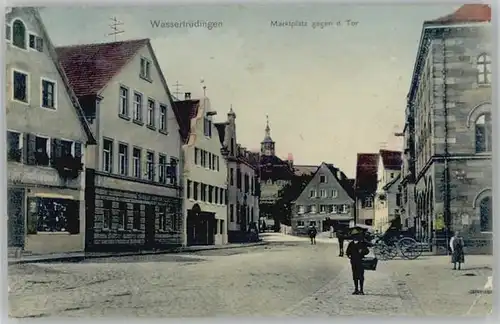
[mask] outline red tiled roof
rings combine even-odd
[[[427,24],[446,24],[476,22],[491,22],[491,7],[486,4],[465,4],[451,14],[432,20],[424,22]]]
[[[190,131],[191,123],[191,119],[195,117],[198,113],[198,111],[200,100],[196,99],[189,99],[191,100],[175,101],[172,107],[178,123],[179,125],[179,129],[183,142],[187,141]]]
[[[60,62],[63,67],[73,89],[77,96],[94,95],[98,94],[115,75],[134,57],[138,50],[149,43],[149,39],[140,39],[117,42],[79,45],[55,48]]]
[[[358,196],[364,194],[374,194],[377,188],[377,183],[378,163],[379,155],[376,153],[358,153],[357,160],[356,170],[355,189],[358,194]]]
[[[390,170],[400,170],[402,165],[402,152],[398,151],[382,150],[380,150],[380,154],[384,168]]]

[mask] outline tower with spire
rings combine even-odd
[[[261,143],[261,154],[265,156],[274,156],[275,154],[275,143],[272,139],[270,133],[269,117],[266,114],[266,122],[265,135],[264,139]]]

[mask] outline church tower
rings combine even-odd
[[[267,156],[274,156],[275,154],[275,143],[272,139],[270,135],[270,131],[269,120],[268,116],[266,116],[266,122],[265,135],[264,139],[261,143],[261,154]]]

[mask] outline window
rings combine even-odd
[[[491,57],[484,53],[480,55],[479,55],[477,59],[477,66],[476,64],[477,72],[477,78],[478,84],[490,84],[491,82]]]
[[[348,214],[349,207],[348,205],[342,205],[342,213],[346,214],[347,212]]]
[[[30,48],[40,52],[43,52],[43,39],[33,34],[29,34],[29,46]]]
[[[208,202],[211,203],[213,202],[213,195],[214,187],[210,185],[208,187]]]
[[[127,176],[128,174],[128,146],[125,144],[121,144],[120,142],[119,147],[119,173],[122,175]]]
[[[129,90],[126,88],[122,86],[120,88],[120,94],[119,111],[119,115],[124,116],[128,116],[129,95]]]
[[[330,205],[330,212],[334,214],[337,214],[338,210],[337,212],[337,206],[335,205]]]
[[[13,37],[12,44],[15,46],[24,49],[26,49],[26,28],[23,22],[19,20],[15,20],[12,25],[13,34],[12,39]]]
[[[22,138],[21,133],[20,133],[9,131],[7,134],[7,141],[8,145],[7,147],[8,151],[7,153],[8,157],[8,161],[10,161],[21,162],[22,156]]]
[[[224,220],[220,220],[220,234],[224,234],[224,225],[225,221]]]
[[[362,207],[363,208],[372,208],[373,202],[371,197],[367,197],[363,200]]]
[[[230,173],[230,185],[234,185],[234,169],[232,168],[231,167],[229,171]]]
[[[200,195],[201,197],[201,201],[206,201],[207,187],[207,185],[202,183],[201,186],[201,191]]]
[[[327,205],[320,205],[320,213],[326,213],[327,211]]]
[[[390,174],[390,178],[393,179],[394,177],[394,173],[391,172]]]
[[[155,101],[151,99],[148,99],[148,108],[147,113],[148,111],[147,118],[147,125],[153,127],[155,126]]]
[[[56,104],[55,102],[57,97],[56,96],[56,87],[55,82],[47,80],[48,79],[42,79],[42,107],[45,108],[55,109],[56,108]]]
[[[333,198],[337,198],[338,194],[338,191],[334,189],[332,189],[331,192],[331,197]]]
[[[299,220],[298,222],[297,220],[297,227],[304,227],[304,221]]]
[[[151,63],[148,59],[144,58],[141,58],[140,77],[145,79],[149,81],[151,81]]]
[[[316,226],[316,221],[310,221],[309,224],[309,226]]]
[[[230,217],[230,222],[234,222],[234,205],[232,204],[231,203],[229,207]]]
[[[147,179],[150,181],[154,181],[154,167],[155,169],[154,153],[152,152],[147,152],[146,158],[147,166]]]
[[[326,190],[322,189],[320,191],[320,195],[322,198],[326,198],[327,196]]]
[[[492,202],[491,197],[486,197],[481,200],[481,201],[479,205],[480,213],[480,228],[481,232],[492,232],[493,228],[492,213]]]
[[[208,155],[208,169],[213,170],[213,162],[212,153],[209,152]]]
[[[224,189],[222,188],[219,189],[220,193],[220,200],[219,198],[221,205],[227,204],[227,197],[224,196]]]
[[[205,167],[206,165],[206,152],[204,150],[200,150],[200,154],[201,166]]]
[[[188,180],[187,179],[186,190],[186,198],[189,199],[191,198],[191,187],[192,181]]]
[[[119,205],[119,213],[118,222],[119,220],[118,228],[123,230],[127,228],[127,203],[123,202],[120,202]]]
[[[12,36],[12,30],[10,25],[6,25],[5,37],[7,41],[10,41]]]
[[[57,144],[60,148],[60,153],[57,153],[57,149],[56,152],[56,157],[69,157],[67,156],[75,157],[75,144],[73,141],[61,140],[55,140],[56,146],[57,148]]]
[[[212,168],[210,169],[215,170],[216,170],[216,160],[217,156],[213,154],[212,155]]]
[[[193,198],[196,202],[198,200],[199,188],[199,184],[198,182],[194,182],[193,185]]]
[[[167,183],[167,173],[166,175],[167,169],[167,156],[160,154],[159,157],[159,182],[164,184]]]
[[[136,121],[142,121],[142,94],[135,92],[137,93],[134,93],[133,112],[133,119]]]
[[[14,70],[13,73],[13,99],[21,102],[28,103],[28,95],[29,91],[28,82],[28,74],[26,73]]]
[[[204,135],[208,137],[211,137],[212,133],[211,129],[212,123],[210,119],[206,117],[204,117]]]
[[[236,169],[236,185],[238,189],[241,189],[242,187],[242,176],[241,171],[240,169]]]
[[[317,208],[316,205],[312,205],[310,211],[310,213],[314,213],[313,214],[317,212]]]
[[[316,191],[314,190],[310,190],[309,197],[312,198],[316,197]]]
[[[216,171],[220,171],[220,163],[219,165],[220,160],[219,156],[216,156]]]
[[[200,151],[199,149],[195,147],[194,150],[194,161],[195,165],[199,165],[199,159]]]
[[[108,139],[104,139],[103,142],[103,171],[111,173],[112,172],[113,156],[113,141]]]
[[[133,170],[133,177],[140,178],[141,178],[141,149],[137,148],[133,148],[132,164]]]
[[[133,229],[138,230],[140,230],[141,224],[141,205],[136,203],[134,204],[133,205]]]
[[[167,231],[169,228],[167,220],[167,207],[165,206],[159,206],[159,229],[162,231]]]
[[[48,166],[50,162],[50,153],[51,151],[50,146],[51,142],[50,142],[49,138],[36,136],[35,139],[35,164],[37,165],[44,166]]]
[[[327,182],[326,177],[327,176],[321,175],[320,178],[320,183],[326,183]]]
[[[304,214],[305,212],[305,206],[301,205],[299,205],[298,208],[298,214]]]
[[[167,167],[167,174],[168,182],[171,184],[175,184],[177,183],[178,171],[178,164],[179,162],[177,158],[171,156],[169,165]]]
[[[111,229],[112,227],[112,202],[108,200],[104,200],[103,203],[103,215],[102,228],[106,230],[107,229]]]
[[[491,152],[492,150],[492,132],[491,113],[486,113],[478,117],[475,124],[475,143],[476,153]]]
[[[167,106],[162,104],[160,104],[160,121],[159,119],[160,124],[159,126],[160,130],[166,131],[167,129]]]

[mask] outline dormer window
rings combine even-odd
[[[148,81],[151,81],[151,61],[145,58],[141,58],[140,73],[140,77]]]
[[[24,49],[26,49],[26,28],[24,24],[21,20],[15,20],[12,25],[12,40],[12,44],[17,47]]]
[[[212,131],[211,129],[212,123],[210,119],[206,117],[204,117],[204,135],[208,137],[211,137],[212,135]]]

